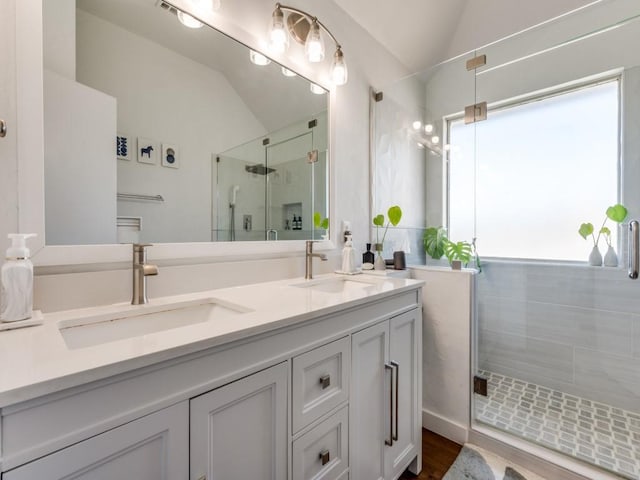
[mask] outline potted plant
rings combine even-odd
[[[617,223],[621,223],[626,217],[628,213],[627,209],[621,204],[617,204],[607,208],[605,218],[596,236],[594,227],[592,223],[581,223],[578,233],[586,240],[590,235],[593,242],[593,247],[589,257],[589,264],[593,266],[602,266],[602,256],[599,250],[598,245],[600,237],[604,236],[608,246],[608,249],[605,256],[605,266],[617,266],[617,256],[611,244],[611,230],[605,226],[609,219]]]
[[[389,208],[387,212],[388,220],[385,227],[385,216],[381,214],[376,215],[373,219],[373,223],[376,227],[376,238],[375,249],[377,253],[374,264],[374,268],[377,270],[382,270],[386,269],[386,265],[382,255],[383,245],[389,226],[390,225],[397,226],[402,218],[402,211],[400,206],[395,205]],[[384,225],[384,231],[382,236],[382,240],[380,240],[379,231]]]
[[[480,273],[482,270],[479,257],[476,250],[475,243],[475,237],[471,243],[466,241],[454,242],[448,239],[446,228],[441,227],[430,227],[426,229],[423,235],[423,245],[426,253],[433,259],[438,260],[444,256],[447,258],[452,269],[459,270],[463,266],[467,266],[473,260],[475,260],[475,266]]]
[[[323,240],[326,240],[328,238],[329,218],[322,218],[321,212],[314,212],[313,219],[314,227],[317,229],[321,229],[325,231],[325,233],[321,235]]]

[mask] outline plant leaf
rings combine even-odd
[[[602,227],[599,233],[604,235],[606,236],[610,236],[611,234],[611,230],[607,227]]]
[[[313,217],[313,221],[314,225],[316,228],[320,228],[321,220],[321,214],[318,212],[314,212]]]
[[[320,224],[320,228],[327,230],[329,227],[329,220],[328,218],[324,218],[321,222]]]
[[[423,235],[423,243],[425,251],[432,259],[439,260],[444,254],[444,246],[447,239],[446,229],[439,227],[431,227],[426,229]]]
[[[617,204],[610,207],[606,210],[606,214],[608,218],[615,222],[620,223],[625,219],[628,213],[627,209],[621,204]]]
[[[402,211],[400,207],[396,205],[397,206],[394,206],[390,207],[387,213],[389,218],[390,223],[394,226],[397,226],[401,219],[402,215]]]
[[[379,227],[381,227],[385,224],[384,223],[385,218],[383,214],[377,214],[373,219],[373,224]]]
[[[445,253],[450,263],[454,260],[459,260],[467,265],[470,261],[472,256],[472,248],[471,244],[465,241],[455,242],[449,241],[447,240],[444,247]]]
[[[592,234],[594,230],[594,226],[590,223],[582,223],[578,231],[579,234],[586,240],[588,236]]]

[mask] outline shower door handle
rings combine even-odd
[[[636,220],[632,220],[629,224],[628,253],[628,272],[629,278],[636,280],[638,278],[640,266],[640,223]]]

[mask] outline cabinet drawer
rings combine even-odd
[[[349,338],[345,337],[293,358],[292,399],[292,428],[294,433],[330,411],[348,399],[349,385],[350,346]]]
[[[340,480],[348,478],[348,407],[345,406],[333,415],[293,442],[293,480]]]

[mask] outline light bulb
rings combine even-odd
[[[265,66],[271,63],[271,60],[269,59],[263,55],[253,50],[250,50],[250,54],[249,52],[251,62],[259,66]]]
[[[186,27],[195,29],[203,27],[203,23],[193,17],[192,16],[181,11],[178,11],[177,14],[178,20]]]
[[[348,71],[344,56],[340,46],[338,46],[334,55],[334,60],[331,69],[331,76],[332,80],[335,85],[343,85],[347,83],[348,77]]]
[[[320,33],[320,28],[317,19],[313,19],[305,43],[305,54],[308,60],[313,63],[320,62],[324,59],[325,51],[323,38]]]
[[[414,130],[418,130],[420,129],[422,125],[421,121],[414,121],[412,125]]]
[[[326,92],[326,90],[318,85],[313,83],[310,84],[310,89],[312,93],[320,95],[321,94],[325,94]]]
[[[289,37],[284,25],[284,15],[279,5],[277,5],[272,15],[272,18],[269,30],[269,47],[271,51],[278,53],[283,53],[288,47],[289,41]]]
[[[440,141],[440,140],[439,136],[435,135],[431,137],[431,140],[432,144],[437,145]]]
[[[434,126],[431,124],[425,124],[424,129],[425,133],[427,133],[428,134],[433,132],[434,130]]]
[[[283,66],[281,69],[282,74],[287,77],[293,77],[297,76],[297,74]]]
[[[426,147],[423,144],[418,142],[417,145],[417,146],[419,149],[423,149]]]
[[[190,11],[197,15],[206,15],[220,8],[220,0],[191,0],[187,3],[191,6]],[[180,22],[185,26],[189,28],[201,28],[204,24],[191,15],[181,11],[177,11],[177,16]]]

